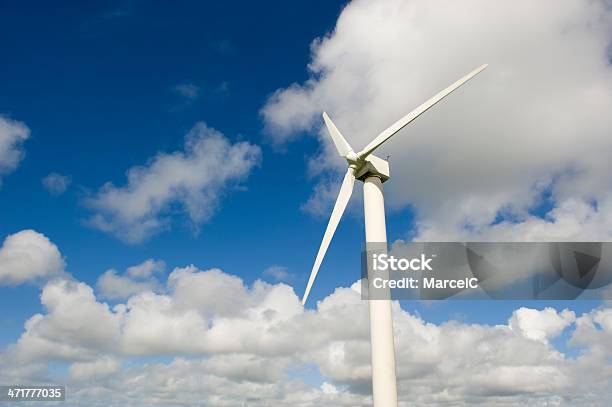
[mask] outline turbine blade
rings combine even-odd
[[[443,99],[459,87],[464,84],[486,68],[488,65],[484,64],[466,75],[434,96],[418,107],[400,119],[388,128],[382,132],[361,151],[357,154],[360,158],[364,158],[371,153],[400,130],[414,120],[423,113]]]
[[[323,118],[330,135],[335,146],[338,152],[341,157],[347,157],[348,154],[353,151],[353,150],[349,144],[334,124],[329,117],[326,112],[323,112]]]
[[[302,301],[302,305],[304,305],[307,299],[323,259],[331,241],[340,220],[344,212],[352,193],[355,180],[354,169],[349,167],[343,181],[323,238],[313,266],[305,292]]]

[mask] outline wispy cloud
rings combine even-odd
[[[23,142],[29,138],[30,134],[30,130],[24,123],[10,119],[0,115],[0,184],[2,180],[1,177],[15,170],[25,154],[23,147]]]
[[[184,83],[182,84],[178,84],[171,89],[177,94],[181,96],[190,100],[196,100],[200,95],[201,88],[193,83]]]
[[[41,180],[42,184],[47,191],[52,195],[57,196],[63,194],[67,189],[71,183],[71,176],[62,175],[57,173],[51,173],[45,177]]]
[[[219,96],[225,96],[229,95],[230,91],[230,82],[226,81],[221,81],[214,89],[214,93]]]
[[[288,268],[284,266],[274,265],[264,270],[263,276],[270,277],[276,281],[289,282],[294,279],[294,274],[290,273]]]

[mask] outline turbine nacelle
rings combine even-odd
[[[390,178],[389,164],[387,160],[383,159],[372,154],[370,154],[365,158],[355,170],[355,179],[362,181],[371,176],[375,176],[381,179],[382,183],[386,181]]]
[[[364,158],[360,158],[357,154],[352,151],[345,157],[349,168],[353,168],[356,179],[363,181],[369,176],[377,176],[384,182],[390,178],[389,165],[387,160],[381,158],[371,154]]]

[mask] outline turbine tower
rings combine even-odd
[[[312,269],[302,301],[305,304],[323,259],[340,220],[351,196],[356,178],[363,182],[366,242],[387,243],[384,205],[383,184],[390,176],[388,162],[371,154],[382,144],[419,116],[486,68],[486,64],[477,68],[446,88],[406,115],[382,132],[357,154],[324,111],[323,118],[333,142],[340,156],[347,160],[348,167]],[[373,407],[397,407],[397,396],[393,326],[390,299],[369,301],[373,394]]]

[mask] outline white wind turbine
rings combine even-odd
[[[323,118],[335,146],[340,156],[346,159],[348,167],[312,269],[302,301],[305,304],[323,259],[339,222],[351,196],[355,180],[358,179],[364,183],[364,203],[366,242],[387,242],[383,190],[382,183],[390,178],[388,162],[372,154],[378,147],[419,116],[486,68],[486,64],[477,68],[446,88],[406,115],[382,132],[357,154],[354,151],[326,113],[323,113]],[[397,407],[397,397],[393,327],[390,300],[369,300],[373,396],[374,407]]]

